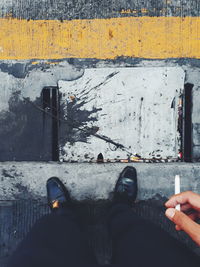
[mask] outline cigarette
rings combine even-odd
[[[181,176],[177,175],[175,177],[175,194],[179,194],[180,192],[180,177]],[[180,212],[180,204],[179,204],[178,205],[177,204],[175,208],[176,208],[177,211],[178,209]]]

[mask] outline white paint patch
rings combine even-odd
[[[68,140],[61,150],[60,159],[66,161],[88,161],[95,160],[99,153],[103,153],[104,159],[126,159],[130,153],[137,153],[143,158],[150,158],[154,157],[169,158],[167,157],[177,158],[179,146],[179,134],[177,130],[178,114],[178,101],[184,87],[185,74],[182,68],[178,67],[168,67],[148,68],[114,68],[86,69],[84,75],[79,79],[75,81],[59,81],[59,88],[63,95],[62,101],[65,105],[65,114],[71,121],[79,121],[80,128],[89,127],[96,127],[100,130],[96,133],[101,136],[106,136],[115,142],[123,145],[125,150],[119,148],[94,136],[90,135],[85,142],[79,140],[75,142]],[[66,132],[66,138],[69,134],[73,137],[80,135],[80,131],[74,128],[71,133]],[[68,110],[69,104],[74,101],[73,108],[77,113],[68,114]],[[88,118],[78,117],[77,114],[81,115],[81,111],[88,111]],[[75,117],[68,117],[72,115],[76,115]]]
[[[7,112],[9,109],[9,102],[10,98],[14,92],[18,91],[21,87],[21,83],[20,79],[15,78],[11,75],[3,72],[0,72],[0,108],[0,112]],[[3,114],[0,115],[4,116]]]

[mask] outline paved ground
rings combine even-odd
[[[0,202],[0,218],[1,222],[0,235],[0,266],[5,267],[8,259],[10,255],[17,245],[24,237],[32,225],[42,216],[49,212],[47,204],[40,200],[30,200],[6,201]],[[93,250],[97,260],[101,264],[105,264],[111,262],[112,252],[112,242],[109,235],[105,218],[108,213],[110,205],[109,201],[86,201],[82,202],[74,202],[75,209],[78,213],[87,234],[89,243]],[[163,204],[166,199],[157,196],[157,198],[152,200],[138,202],[133,209],[138,215],[151,221],[156,224],[167,232],[187,245],[191,249],[198,253],[199,251],[195,244],[185,235],[182,233],[176,232],[173,224],[165,217],[164,212]]]

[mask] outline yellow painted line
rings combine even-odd
[[[87,20],[75,20],[62,22],[54,20],[31,20],[31,21],[8,18],[4,19],[0,19],[0,59],[50,59],[73,58],[84,58],[113,59],[120,56],[157,59],[189,57],[190,58],[200,58],[200,17],[188,17],[184,18],[178,17],[127,17],[125,18],[99,19]]]

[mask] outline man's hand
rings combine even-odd
[[[200,225],[195,222],[196,218],[200,218],[200,195],[197,194],[190,191],[188,191],[172,196],[165,204],[165,205],[167,209],[165,214],[170,220],[174,222],[176,226],[176,230],[182,230],[185,232],[200,246]],[[176,210],[175,208],[177,204],[181,204],[181,211]]]

